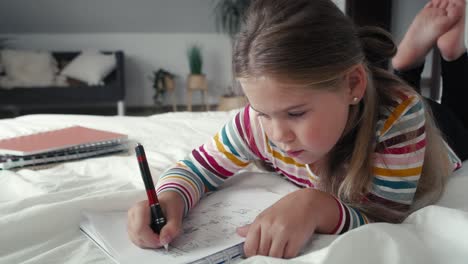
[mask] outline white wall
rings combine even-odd
[[[178,33],[174,34],[158,33],[98,33],[94,34],[28,34],[6,35],[13,40],[13,46],[19,48],[30,49],[64,51],[77,51],[85,49],[114,50],[121,50],[125,51],[126,102],[127,106],[148,106],[153,105],[152,97],[154,93],[150,79],[152,72],[162,67],[178,75],[176,82],[177,104],[185,104],[185,81],[189,71],[188,61],[186,55],[187,48],[194,43],[201,45],[204,62],[203,71],[207,76],[209,83],[209,103],[216,104],[219,96],[224,93],[231,81],[231,47],[230,40],[227,36],[219,34],[200,34]],[[201,103],[201,96],[198,92],[194,94],[193,104]],[[171,104],[170,99],[165,102]]]

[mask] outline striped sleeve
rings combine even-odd
[[[257,132],[251,126],[249,107],[248,106],[241,111],[229,122],[225,124],[222,128],[213,138],[203,145],[197,148],[192,150],[190,154],[174,166],[163,173],[159,178],[156,189],[159,194],[169,190],[178,192],[183,197],[185,204],[185,215],[199,201],[204,194],[215,190],[225,182],[230,177],[243,168],[249,165],[254,159],[258,159],[259,151],[253,134]]]
[[[349,230],[353,229],[360,226],[371,222],[367,216],[363,213],[356,209],[352,207],[347,205],[334,197],[339,209],[339,220],[336,226],[330,234],[342,234]]]

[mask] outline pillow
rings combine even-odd
[[[44,51],[14,50],[2,50],[0,54],[2,65],[6,75],[5,77],[20,86],[46,86],[53,85],[55,81],[55,76],[58,71],[57,64],[54,58],[50,52]]]
[[[75,58],[68,64],[65,67],[61,72],[61,75],[85,82],[89,85],[98,85],[102,84],[105,77],[115,69],[116,65],[116,58],[114,54],[106,55],[99,52],[93,51],[87,51],[83,52]]]

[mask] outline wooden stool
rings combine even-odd
[[[167,91],[171,94],[172,104],[173,111],[175,112],[177,111],[175,99],[175,81],[174,79],[169,77],[170,76],[165,76],[165,82]]]
[[[187,109],[188,111],[192,111],[192,96],[194,91],[198,91],[202,92],[202,98],[203,104],[205,104],[206,111],[210,110],[209,109],[208,103],[206,101],[207,93],[208,89],[207,80],[205,76],[206,75],[196,75],[192,74],[188,76],[187,83]]]

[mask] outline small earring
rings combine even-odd
[[[353,102],[353,103],[357,103],[359,99],[358,97],[354,97],[352,98]]]

